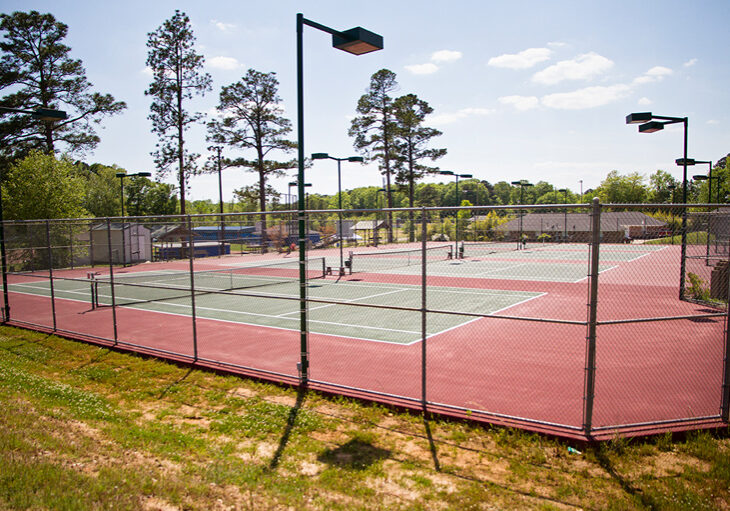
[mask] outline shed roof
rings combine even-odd
[[[567,221],[567,230],[575,232],[590,232],[592,222],[590,213],[543,213],[532,213],[522,216],[522,231],[544,232],[555,231],[561,232],[566,230],[566,219]],[[635,211],[625,211],[621,212],[605,212],[601,214],[601,231],[621,231],[630,226],[665,227],[666,223],[641,212]],[[519,217],[496,227],[500,231],[513,231],[519,229]]]

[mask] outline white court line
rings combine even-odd
[[[513,269],[522,266],[526,266],[530,263],[520,263],[520,264],[509,266],[499,268],[484,272],[482,272],[475,275],[487,275],[498,271],[507,270]]]
[[[290,321],[299,321],[299,318],[289,318],[278,315],[274,315],[231,310],[200,306],[196,305],[196,310],[203,310],[215,312],[229,313],[236,315],[263,317],[273,319],[282,319]],[[356,324],[332,322],[326,321],[307,319],[308,323],[315,323],[365,329],[370,330],[375,330],[396,332],[412,334],[421,333],[419,332],[389,328],[375,327]],[[164,302],[160,302],[160,305],[165,306],[191,309],[192,307],[186,304],[176,304]],[[150,312],[159,312],[154,310],[145,309],[138,307],[127,307],[143,310]],[[256,326],[267,327],[268,325],[255,324]],[[293,312],[299,312],[298,310]]]
[[[308,319],[308,322],[364,330],[395,332],[413,335],[421,335],[421,331],[416,331],[367,326],[356,324],[331,322]],[[350,335],[321,332],[313,332],[319,335],[361,341],[410,346],[423,340],[419,338],[409,342],[403,342],[363,337],[355,337]],[[196,306],[196,310],[202,310],[227,313],[240,316],[244,315],[274,319],[281,319],[291,321],[299,321],[299,318],[289,318],[249,312],[243,312],[207,307]],[[211,321],[218,321],[232,324],[259,327],[292,332],[300,332],[298,329],[218,318],[202,318]],[[117,305],[121,307],[149,312],[190,318],[190,314],[143,308],[138,306]],[[457,324],[444,330],[428,334],[427,339],[484,318],[477,317],[469,321]],[[165,306],[191,309],[191,305],[169,303],[162,301],[158,301],[158,305]],[[493,312],[495,314],[511,307],[542,296],[547,293],[542,293]],[[40,296],[37,294],[12,291],[16,293],[33,296]],[[83,302],[69,298],[61,298],[71,301]],[[51,298],[47,296],[39,295],[45,298]],[[37,289],[32,286],[26,286]]]
[[[603,269],[601,271],[599,268],[599,275],[608,271],[613,270],[620,267],[621,266],[617,264]],[[589,276],[590,275],[585,275],[587,276],[570,283],[579,283],[584,280],[586,280]]]
[[[342,303],[328,304],[320,305],[322,306],[311,307],[307,310],[317,310],[329,307],[336,305],[342,305],[348,303],[353,303],[358,301],[396,293],[409,290],[405,288],[403,289],[398,289],[386,292],[353,299],[345,299]],[[294,312],[286,313],[276,317],[282,317],[299,311],[292,311]]]

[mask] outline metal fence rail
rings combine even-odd
[[[49,220],[4,223],[7,263],[3,268],[3,322],[233,372],[447,414],[579,438],[596,438],[716,425],[729,420],[728,315],[730,216],[710,205],[606,205],[592,204],[400,209],[367,211],[331,210],[307,212],[305,232],[299,233],[292,211],[215,215]],[[300,272],[298,245],[301,238],[307,246],[304,272]]]

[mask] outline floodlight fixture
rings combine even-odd
[[[3,315],[2,319],[5,323],[10,320],[10,305],[8,292],[7,269],[7,260],[5,240],[4,223],[2,203],[2,191],[0,187],[0,260],[2,268],[3,306]],[[27,110],[0,106],[0,114],[11,113],[19,113],[29,115],[34,118],[49,122],[55,122],[66,119],[67,115],[65,111],[38,108],[34,110]],[[0,184],[3,178],[0,174]]]
[[[640,133],[654,133],[660,131],[664,129],[664,123],[659,122],[655,121],[652,121],[639,125],[638,129]]]
[[[306,207],[304,195],[305,168],[304,125],[304,72],[303,59],[304,55],[303,34],[305,25],[332,35],[332,42],[334,47],[355,55],[360,55],[379,50],[383,48],[383,38],[379,35],[359,27],[342,32],[304,18],[303,13],[297,13],[296,18],[296,50],[297,72],[297,101],[298,189],[299,198],[298,203],[299,257],[300,266],[299,271],[300,282],[304,283],[306,279],[306,262],[307,240],[305,234],[305,215]],[[309,379],[309,356],[307,326],[307,286],[301,285],[299,297],[300,305],[300,360],[297,366],[301,384],[306,386]]]
[[[66,111],[44,108],[38,108],[34,110],[30,110],[5,107],[0,107],[0,113],[21,113],[29,115],[36,119],[51,122],[55,122],[67,119],[68,117]]]
[[[342,32],[332,34],[332,46],[355,55],[361,55],[383,49],[383,37],[377,34],[360,27],[355,28]]]
[[[687,166],[691,165],[690,160],[687,156],[688,136],[688,117],[677,117],[656,115],[650,112],[630,113],[626,118],[626,124],[639,124],[638,129],[640,133],[653,133],[663,130],[665,125],[671,124],[682,123],[684,128],[683,147],[683,158],[676,160],[677,164],[683,166],[682,197],[682,203],[687,205],[687,188],[688,184],[687,175]],[[682,211],[681,250],[680,275],[679,296],[680,300],[684,300],[685,290],[686,258],[687,228],[687,210],[685,206]]]
[[[313,160],[326,159],[331,159],[337,161],[338,191],[338,209],[340,210],[338,214],[338,230],[340,261],[340,275],[344,270],[343,239],[342,195],[341,178],[341,161],[356,162],[362,162],[365,160],[360,156],[353,156],[342,158],[333,157],[326,153],[314,153],[310,156]]]
[[[652,120],[652,112],[642,112],[640,113],[632,113],[626,116],[626,124],[639,124],[647,122]]]

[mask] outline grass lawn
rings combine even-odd
[[[641,440],[615,439],[611,442],[585,447],[511,429],[487,427],[408,414],[375,405],[197,370],[29,331],[0,326],[0,509],[284,510],[559,509],[730,509],[730,436],[727,431],[693,433],[681,438],[662,436]]]

